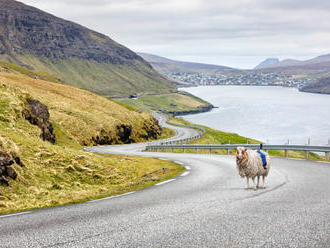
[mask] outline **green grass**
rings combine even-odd
[[[176,86],[167,80],[154,70],[143,63],[139,61],[132,61],[132,65],[118,65],[107,63],[100,63],[90,60],[84,60],[76,58],[61,60],[53,60],[46,58],[38,58],[28,54],[23,55],[17,55],[15,59],[37,70],[47,72],[51,74],[57,74],[63,83],[91,91],[100,95],[111,97],[122,96],[128,96],[135,93],[143,94],[145,93],[152,94],[176,92]],[[6,61],[11,61],[11,58],[0,56],[0,59]],[[100,40],[96,40],[96,42],[101,42]]]
[[[19,177],[15,180],[9,179],[10,186],[0,185],[0,213],[7,213],[28,209],[39,208],[76,203],[108,196],[119,194],[144,188],[177,175],[184,170],[182,166],[171,162],[148,158],[130,156],[100,155],[82,151],[83,145],[93,145],[92,136],[99,135],[104,132],[112,138],[115,143],[120,143],[116,137],[116,125],[127,124],[133,126],[132,139],[136,141],[145,141],[145,136],[149,128],[158,128],[153,117],[146,113],[138,113],[105,98],[70,86],[35,79],[19,74],[0,72],[0,149],[20,157],[25,166],[12,165],[17,172]],[[26,98],[35,98],[48,106],[56,137],[55,145],[41,140],[39,128],[31,124],[23,118],[22,113]],[[158,137],[166,138],[174,135],[173,131],[164,128]]]
[[[191,125],[204,128],[206,131],[205,135],[199,139],[194,140],[189,143],[192,144],[259,144],[263,142],[257,140],[241,136],[235,133],[224,132],[219,130],[213,129],[206,126],[194,124],[185,120],[181,118],[171,118],[170,122],[178,124]],[[289,157],[293,158],[297,158],[304,159],[306,153],[297,151],[289,151]],[[325,161],[325,157],[314,153],[310,153],[310,159],[312,160]],[[286,156],[284,151],[269,151],[268,153],[272,156],[282,157]],[[214,150],[213,153],[218,154],[227,154],[227,151],[221,150]],[[185,152],[190,153],[194,153],[197,151],[188,148]],[[209,153],[209,151],[200,149],[198,153]],[[182,152],[182,149],[178,149],[174,152]],[[234,154],[233,149],[229,154]],[[168,152],[171,151],[172,153],[172,150],[167,150]]]
[[[28,76],[28,77],[35,78],[52,82],[58,82],[58,78],[57,75],[49,73],[43,71],[39,71],[31,70],[13,63],[5,62],[0,61],[0,68],[7,70],[10,72],[15,73],[17,73]]]
[[[163,110],[167,112],[172,112],[189,111],[198,109],[204,107],[211,105],[207,102],[186,92],[180,92],[178,93],[164,94],[160,95],[150,96],[141,96],[137,99],[132,99],[128,98],[118,99],[116,101],[125,105],[131,106],[141,111],[158,111]]]

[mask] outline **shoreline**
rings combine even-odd
[[[207,106],[197,109],[193,110],[181,111],[170,111],[166,113],[171,114],[174,116],[183,116],[187,115],[203,113],[211,111],[214,108],[218,108],[216,107],[211,104],[208,106]]]

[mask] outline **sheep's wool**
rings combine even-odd
[[[241,177],[245,177],[254,178],[258,176],[267,176],[269,172],[270,166],[271,166],[270,161],[269,155],[266,153],[266,158],[267,164],[266,171],[263,167],[263,163],[261,158],[259,154],[255,151],[251,150],[247,150],[246,152],[246,156],[241,162],[237,163],[237,168]]]

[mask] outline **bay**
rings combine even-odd
[[[312,145],[323,145],[327,144],[330,137],[330,95],[324,95],[300,92],[294,88],[289,88],[269,86],[199,86],[201,87],[184,88],[183,90],[191,93],[209,102],[218,107],[209,112],[191,115],[183,116],[183,118],[194,123],[208,126],[220,130],[228,132],[234,132],[244,136],[257,139],[270,144],[285,144],[288,140],[292,144],[306,144],[309,138]]]

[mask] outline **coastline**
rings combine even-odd
[[[209,106],[205,106],[197,109],[186,111],[169,111],[168,113],[173,115],[174,116],[182,116],[186,115],[195,114],[203,113],[211,111],[213,108],[217,108],[211,104]]]

